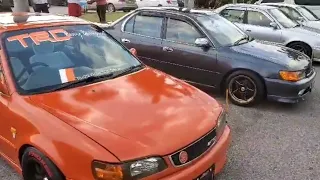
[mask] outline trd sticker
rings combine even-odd
[[[20,44],[25,48],[29,47],[25,40],[26,38],[30,38],[36,45],[40,45],[41,42],[49,41],[55,43],[53,42],[58,42],[67,41],[71,39],[71,35],[66,31],[63,29],[55,29],[53,30],[45,31],[41,31],[23,34],[18,35],[6,38],[8,39],[6,40],[10,42],[15,41],[19,41]],[[58,34],[64,34],[64,36],[58,36]]]
[[[70,68],[66,69],[61,69],[59,70],[60,78],[62,83],[66,83],[68,82],[75,81],[76,79],[75,75],[74,70],[73,68]]]

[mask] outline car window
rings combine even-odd
[[[308,19],[308,20],[313,21],[317,21],[319,19],[312,11],[305,7],[299,7],[296,9]]]
[[[236,10],[226,9],[227,10],[223,10],[221,13],[222,16],[232,22],[241,23],[243,23],[245,11],[240,10]]]
[[[201,35],[197,29],[193,25],[188,23],[184,21],[173,19],[169,18],[167,22],[166,39],[184,43],[193,44],[195,44],[194,43],[196,39],[201,37]]]
[[[121,71],[130,67],[141,64],[135,57],[120,44],[102,30],[92,25],[74,25],[70,26],[48,27],[27,29],[16,31],[10,31],[3,34],[2,40],[7,57],[18,91],[23,94],[34,94],[52,91],[61,85],[73,82],[95,76],[101,76]]]
[[[153,37],[160,38],[161,36],[161,31],[163,18],[161,17],[157,17],[142,15],[137,15],[129,20],[125,26],[125,31],[137,34]]]
[[[275,9],[269,9],[267,10],[271,16],[279,22],[283,27],[288,28],[296,27],[298,24],[299,23],[295,20],[289,18],[288,15],[284,13],[284,12],[277,8],[273,8]]]
[[[320,1],[318,0],[294,0],[295,2],[295,4],[300,5],[306,5],[315,6],[319,6],[320,5]]]
[[[273,3],[284,2],[284,0],[263,0],[262,3]]]
[[[247,18],[248,24],[261,26],[270,27],[271,20],[262,13],[261,12],[253,11],[248,11],[248,16]]]
[[[302,17],[299,13],[298,11],[293,8],[287,7],[280,7],[279,9],[286,13],[290,18],[295,20],[299,20],[300,17]]]

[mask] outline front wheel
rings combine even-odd
[[[234,72],[228,77],[226,83],[227,81],[226,87],[228,90],[229,96],[231,101],[235,104],[241,106],[250,106],[255,104],[259,102],[264,98],[265,94],[265,88],[263,83],[261,79],[255,74],[249,71],[245,71],[241,70],[242,71],[238,71]]]
[[[49,159],[42,153],[36,149],[32,147],[28,148],[27,148],[22,157],[22,161],[21,163],[22,169],[22,173],[24,180],[65,180],[64,176],[59,169],[55,166],[53,162]]]

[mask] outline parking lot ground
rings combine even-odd
[[[217,180],[320,180],[320,111],[318,110],[320,107],[320,75],[318,75],[316,81],[313,92],[309,95],[305,101],[294,105],[269,102],[265,102],[256,107],[248,108],[244,108],[232,105],[230,107],[230,113],[228,116],[229,123],[232,129],[232,144],[228,154],[228,161],[222,173],[218,176]],[[15,173],[4,161],[0,159],[0,180],[21,180],[20,176]],[[223,103],[226,101],[221,97],[216,98]],[[317,72],[320,73],[320,65],[316,65]]]

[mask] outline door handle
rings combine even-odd
[[[245,30],[248,32],[251,32],[251,30],[249,29]]]
[[[163,47],[163,51],[172,52],[173,50],[173,48],[169,47]]]
[[[125,40],[124,38],[120,40],[124,43],[130,43],[130,40],[126,39]]]

